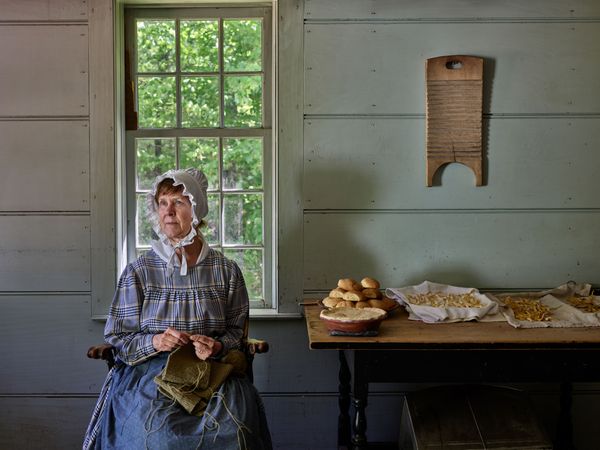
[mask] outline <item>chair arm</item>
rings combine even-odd
[[[269,349],[269,345],[267,341],[256,339],[248,338],[246,341],[246,348],[248,353],[252,355],[256,354],[267,353]]]
[[[102,344],[93,346],[88,349],[87,354],[88,358],[95,359],[100,359],[106,361],[110,369],[115,364],[114,353],[114,347],[109,344]]]

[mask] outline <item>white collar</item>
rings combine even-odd
[[[187,242],[189,235],[181,241],[174,245],[170,243],[170,241],[165,242],[164,240],[155,240],[151,242],[151,246],[154,251],[163,261],[167,263],[167,272],[170,277],[174,272],[175,267],[180,265],[180,276],[186,276],[188,272],[187,258],[186,257],[185,246],[190,245],[192,242]],[[205,259],[209,251],[209,247],[201,233],[196,233],[201,242],[202,246],[200,253],[196,262],[198,264]],[[181,263],[175,251],[178,247],[181,249]]]

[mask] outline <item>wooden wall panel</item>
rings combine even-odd
[[[374,117],[361,119],[312,118],[305,120],[304,153],[304,207],[308,209],[391,209],[476,208],[600,208],[600,179],[596,175],[596,169],[600,164],[600,156],[594,143],[600,142],[600,118],[525,117],[492,119],[484,121],[486,144],[484,161],[486,186],[475,187],[475,177],[471,170],[461,164],[449,164],[442,169],[439,181],[442,185],[426,188],[425,183],[425,165],[424,118],[397,118],[379,119]]]
[[[597,113],[600,109],[597,96],[589,93],[600,92],[600,28],[597,23],[548,23],[391,23],[387,24],[343,23],[309,23],[305,27],[305,114],[424,114],[425,99],[424,80],[425,60],[430,57],[452,54],[466,54],[484,58],[484,113]]]
[[[95,402],[95,398],[85,397],[81,398],[41,397],[26,398],[18,397],[0,397],[0,449],[32,449],[59,450],[80,448],[87,425]],[[322,397],[310,396],[263,396],[267,417],[273,440],[273,448],[291,450],[328,450],[335,447],[337,436],[337,397],[330,394]],[[370,400],[367,416],[369,423],[369,436],[382,436],[393,441],[396,431],[396,422],[404,397],[397,395],[379,396],[373,395]],[[307,434],[307,430],[321,430]]]
[[[95,403],[95,398],[85,397],[81,398],[41,397],[26,398],[19,396],[0,398],[0,449],[35,449],[54,450],[77,449],[82,447],[84,434]]]
[[[79,216],[10,215],[0,217],[0,290],[12,292],[23,291],[27,292],[42,291],[88,291],[90,287],[90,234],[89,217]]]
[[[304,318],[291,320],[259,320],[251,319],[249,333],[251,337],[266,340],[270,345],[270,352],[255,356],[253,365],[255,385],[260,392],[281,393],[285,395],[297,393],[316,394],[337,391],[338,353],[334,351],[315,351],[309,349],[308,340]],[[290,355],[293,355],[293,363],[290,363]],[[316,367],[320,370],[310,370]]]
[[[79,116],[88,114],[88,31],[86,25],[1,25],[0,30],[0,60],[4,62],[0,67],[0,116]]]
[[[286,0],[278,2],[278,11],[272,16],[279,19],[278,54],[278,92],[277,107],[278,113],[277,122],[277,175],[278,181],[277,202],[277,266],[278,312],[296,314],[300,311],[297,305],[302,300],[302,279],[298,256],[302,250],[302,216],[303,212],[301,202],[302,173],[298,170],[302,164],[302,150],[303,130],[302,126],[304,93],[303,88],[303,18],[304,0]]]
[[[0,9],[0,21],[38,21],[76,20],[74,21],[87,20],[87,7],[86,0],[3,0]]]
[[[337,396],[330,394],[317,397],[313,396],[265,397],[264,401],[273,441],[273,448],[289,450],[328,450],[337,448],[337,422],[339,413]],[[388,394],[386,395],[370,395],[368,406],[366,410],[367,420],[367,436],[374,441],[383,441],[392,442],[396,441],[401,411],[404,397],[399,394]]]
[[[116,260],[116,214],[117,208],[115,171],[117,154],[115,147],[114,54],[113,2],[102,0],[88,0],[90,4],[89,39],[90,69],[90,187],[91,194],[90,201],[92,292],[91,316],[105,315],[115,288],[117,275]]]
[[[89,121],[0,121],[0,211],[89,211]]]
[[[306,20],[321,19],[360,19],[379,20],[402,19],[408,20],[441,18],[445,20],[490,19],[506,20],[506,18],[544,18],[548,20],[559,18],[574,19],[592,16],[600,16],[600,6],[598,2],[582,0],[529,0],[525,2],[518,0],[475,1],[453,0],[395,0],[306,0],[305,15]]]
[[[0,394],[44,393],[53,395],[64,394],[95,394],[99,392],[107,372],[104,362],[87,359],[86,354],[88,347],[103,342],[103,323],[89,321],[90,295],[69,295],[45,294],[43,295],[0,295],[0,341],[16,344],[0,346],[0,377],[1,381]]]
[[[425,280],[462,286],[472,286],[482,288],[540,288],[553,287],[570,280],[600,284],[596,254],[600,253],[600,237],[597,232],[600,222],[600,212],[522,211],[508,211],[494,212],[458,210],[416,213],[310,214],[305,216],[304,262],[305,290],[328,290],[335,287],[339,278],[371,276],[378,278],[384,287],[398,287],[420,283]]]

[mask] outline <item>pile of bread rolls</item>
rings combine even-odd
[[[397,306],[397,302],[383,295],[380,290],[380,282],[373,278],[365,277],[360,282],[360,283],[351,278],[340,279],[337,284],[337,287],[330,291],[329,295],[321,301],[326,308],[351,307],[357,308],[374,307],[388,311]]]

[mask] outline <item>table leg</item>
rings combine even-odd
[[[557,439],[556,446],[557,450],[574,450],[575,448],[573,441],[572,420],[571,412],[572,402],[572,384],[569,382],[562,382],[560,390],[560,405],[559,422],[557,428]]]
[[[350,442],[350,418],[349,414],[351,389],[350,384],[351,376],[344,350],[339,350],[339,361],[340,365],[339,372],[339,395],[338,402],[339,406],[338,427],[338,449],[345,449],[349,448]]]
[[[355,363],[358,357],[355,351],[355,356],[353,402],[355,412],[353,424],[353,429],[352,444],[354,450],[362,450],[367,448],[366,430],[367,426],[366,415],[365,410],[367,406],[368,388],[368,382],[364,380],[361,371],[360,363]]]

